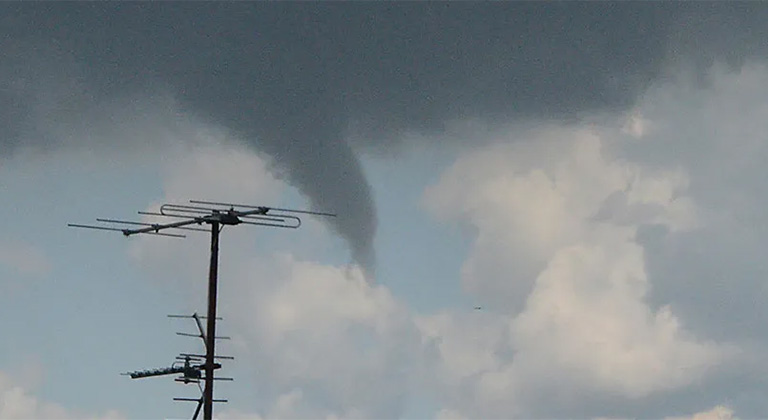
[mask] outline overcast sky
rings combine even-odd
[[[133,382],[118,372],[168,365],[179,352],[201,351],[200,344],[173,334],[195,327],[164,315],[205,310],[208,238],[203,234],[182,240],[66,229],[66,222],[87,223],[99,217],[130,219],[165,202],[205,199],[332,211],[340,216],[329,220],[307,219],[300,230],[287,232],[245,227],[223,229],[220,274],[221,331],[233,337],[220,350],[237,357],[221,371],[236,381],[217,385],[216,395],[231,402],[216,408],[219,418],[759,418],[768,416],[768,349],[766,264],[768,185],[768,6],[762,3],[572,2],[498,3],[18,3],[0,3],[0,220],[4,221],[0,252],[0,418],[186,418],[195,407],[170,401],[173,396],[197,397],[197,390],[162,377]]]

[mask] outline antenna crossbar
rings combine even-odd
[[[172,318],[187,318],[191,319],[195,318],[195,315],[177,315],[169,314],[171,315],[167,315],[167,317]],[[204,319],[208,318],[206,316],[198,315],[197,314],[197,318]],[[222,317],[218,317],[215,319],[219,320],[223,320],[223,318]]]

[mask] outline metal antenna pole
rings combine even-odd
[[[203,402],[203,414],[204,420],[212,420],[213,414],[214,363],[216,333],[215,329],[216,321],[217,289],[217,281],[219,238],[220,228],[218,222],[211,222],[211,245],[209,275],[208,304],[206,336],[206,347],[205,384]]]

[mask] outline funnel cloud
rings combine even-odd
[[[373,243],[376,227],[376,207],[356,153],[397,150],[406,132],[440,132],[452,121],[479,120],[492,124],[511,121],[576,118],[590,112],[615,112],[629,107],[648,84],[664,75],[669,65],[692,65],[695,70],[722,58],[733,67],[766,52],[768,10],[759,3],[489,3],[86,3],[3,3],[0,7],[3,62],[0,66],[0,117],[5,128],[0,136],[0,153],[7,155],[22,147],[50,148],[69,147],[81,140],[54,135],[68,127],[82,125],[82,110],[100,109],[117,98],[149,98],[168,93],[184,111],[231,131],[272,157],[278,171],[307,197],[314,209],[339,213],[329,224],[348,241],[354,260],[371,272],[375,266]]]

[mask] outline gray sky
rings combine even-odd
[[[348,244],[349,256],[320,225],[307,243],[281,242],[290,259],[273,258],[262,271],[251,269],[253,255],[233,256],[230,274],[269,279],[253,285],[242,279],[243,296],[230,296],[251,359],[248,369],[263,370],[273,386],[254,378],[264,392],[257,399],[262,417],[380,417],[457,415],[467,417],[664,417],[705,411],[722,404],[742,417],[764,417],[768,408],[754,392],[765,389],[765,362],[757,355],[768,343],[759,297],[766,295],[761,260],[765,176],[765,66],[768,55],[768,8],[764,3],[568,2],[100,3],[5,3],[0,4],[0,167],[6,166],[6,191],[35,191],[47,184],[46,194],[20,200],[34,207],[95,182],[73,169],[51,172],[71,159],[101,169],[110,180],[121,170],[138,181],[122,188],[164,186],[131,204],[141,205],[203,193],[275,197],[340,214],[328,226]],[[0,242],[0,267],[44,280],[56,276],[64,252],[18,246]],[[177,252],[148,246],[151,251],[130,251],[134,269],[150,278],[174,275],[161,262],[182,264],[187,247]],[[287,355],[308,361],[325,352],[338,352],[318,367],[291,364]],[[243,313],[253,305],[264,320],[249,324]],[[487,307],[487,313],[461,311],[463,304]],[[354,263],[347,272],[332,265],[346,258]],[[359,267],[371,283],[357,285]],[[75,181],[54,189],[52,178]],[[370,379],[370,389],[349,385]],[[39,180],[22,168],[40,170]],[[240,236],[234,243],[253,246]]]
[[[764,7],[761,3],[725,4],[634,3],[499,3],[480,5],[469,3],[346,3],[108,4],[4,3],[3,10],[4,77],[24,86],[5,94],[2,103],[8,129],[2,143],[11,148],[23,142],[54,142],[33,129],[42,118],[80,119],[86,111],[128,96],[142,102],[155,95],[168,94],[201,118],[236,132],[272,157],[288,179],[310,197],[314,207],[344,211],[335,228],[350,241],[355,260],[373,269],[372,239],[376,229],[376,214],[369,188],[346,137],[370,149],[390,150],[406,131],[441,131],[454,120],[478,119],[495,122],[524,118],[535,119],[572,118],[592,111],[615,110],[629,106],[649,83],[662,75],[669,62],[690,60],[697,67],[718,58],[736,64],[749,57],[765,53]]]

